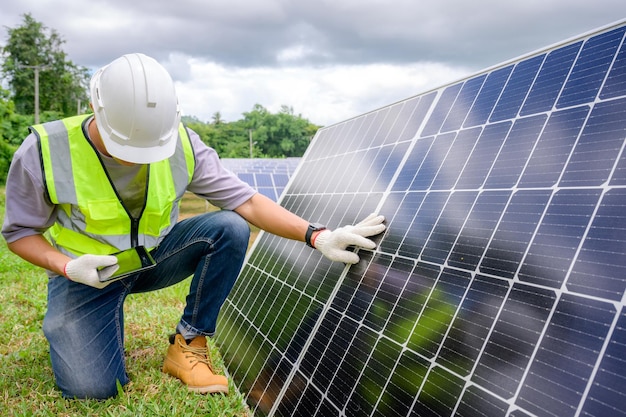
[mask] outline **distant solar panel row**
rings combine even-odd
[[[221,159],[222,164],[229,170],[235,173],[242,180],[254,187],[259,193],[263,194],[273,200],[278,201],[291,176],[295,171],[302,158],[290,157],[292,158],[250,158],[252,159],[225,158]]]
[[[260,236],[223,311],[217,334],[228,370],[258,416],[626,416],[626,46],[626,21],[423,94],[318,131],[280,203],[307,219],[326,222],[332,228],[356,222],[374,210],[386,216],[388,228],[375,251],[360,251],[361,262],[349,268],[330,262],[309,248],[265,233]]]

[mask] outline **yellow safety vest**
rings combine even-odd
[[[108,254],[140,245],[150,248],[155,247],[177,221],[180,202],[193,175],[195,160],[189,136],[183,124],[179,128],[179,138],[174,155],[169,159],[149,164],[147,175],[147,190],[144,207],[138,218],[133,218],[124,206],[102,163],[98,152],[83,133],[83,125],[92,115],[81,115],[30,127],[38,138],[46,192],[50,202],[59,206],[56,223],[48,230],[47,236],[53,245],[70,256],[79,256],[83,254]]]

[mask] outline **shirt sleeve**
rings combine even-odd
[[[48,201],[45,192],[37,140],[34,134],[30,134],[14,154],[6,181],[5,215],[1,232],[6,241],[10,243],[30,235],[43,234],[56,220],[56,207]]]
[[[212,204],[222,209],[233,210],[251,198],[257,192],[250,185],[238,178],[235,174],[223,167],[216,151],[203,143],[198,135],[190,129],[188,130],[195,155],[195,167],[192,180],[187,189],[198,196],[207,200]]]

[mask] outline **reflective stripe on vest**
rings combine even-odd
[[[30,127],[38,138],[45,185],[50,201],[58,206],[56,223],[50,228],[47,234],[53,245],[68,255],[79,256],[86,253],[97,254],[107,254],[139,245],[153,248],[178,220],[179,203],[193,174],[195,160],[189,137],[183,125],[179,126],[179,137],[175,153],[170,159],[148,165],[148,188],[143,211],[135,226],[110,181],[96,150],[83,134],[83,125],[91,116],[81,115]]]

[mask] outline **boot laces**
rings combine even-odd
[[[181,348],[184,353],[186,358],[190,359],[190,363],[194,363],[193,367],[198,363],[202,363],[206,364],[211,372],[215,373],[210,355],[207,347],[197,347],[186,345],[178,340],[178,342]]]

